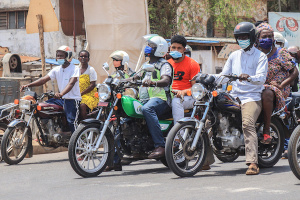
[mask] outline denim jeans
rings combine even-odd
[[[48,100],[45,102],[55,104],[63,107],[70,130],[73,133],[77,127],[78,124],[77,123],[79,115],[79,107],[80,101],[72,99],[55,99],[53,98]]]
[[[159,122],[158,117],[166,112],[171,112],[170,106],[167,103],[167,102],[159,98],[151,98],[149,101],[142,106],[142,112],[144,116],[147,123],[148,128],[151,135],[156,148],[159,147],[165,147],[165,143],[164,139]]]

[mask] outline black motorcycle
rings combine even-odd
[[[235,159],[237,156],[245,154],[245,149],[244,138],[242,128],[242,122],[240,102],[231,96],[229,91],[218,90],[219,85],[215,83],[215,77],[212,75],[200,74],[193,78],[197,81],[193,86],[191,92],[195,100],[194,108],[192,117],[179,120],[177,124],[171,129],[168,135],[166,143],[166,158],[169,168],[177,175],[183,177],[192,176],[200,171],[205,161],[210,138],[214,151],[218,157],[225,157]],[[263,138],[263,121],[261,117],[256,122],[258,142],[258,162],[260,167],[271,167],[275,165],[281,157],[284,145],[284,138],[283,123],[276,114],[271,119],[270,133],[272,137],[271,144],[263,144],[260,142]],[[221,77],[225,77],[229,78],[229,83],[240,79],[236,76],[222,75]],[[198,119],[194,117],[194,113],[201,117]]]

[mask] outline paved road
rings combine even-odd
[[[139,161],[124,167],[122,172],[104,172],[98,177],[86,179],[79,177],[72,169],[67,158],[67,152],[40,155],[36,155],[32,158],[26,159],[18,165],[12,166],[8,166],[5,162],[0,162],[0,199],[80,199],[107,199],[111,200],[118,199],[142,199],[168,199],[175,200],[179,199],[183,200],[190,199],[222,199],[239,200],[243,199],[255,200],[260,199],[269,200],[300,199],[300,181],[291,173],[287,160],[281,160],[275,167],[267,169],[261,169],[260,175],[254,176],[245,176],[246,167],[244,163],[244,157],[240,157],[235,163],[222,163],[217,160],[212,166],[212,170],[197,173],[195,177],[189,178],[179,178],[159,162],[150,160]]]

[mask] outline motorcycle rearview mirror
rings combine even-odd
[[[109,66],[107,62],[105,62],[104,64],[103,62],[103,67],[102,67],[105,72],[109,75],[108,69],[109,71]]]
[[[154,65],[150,64],[145,64],[142,66],[142,70],[146,71],[147,72],[153,72],[155,69]]]

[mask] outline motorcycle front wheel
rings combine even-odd
[[[186,122],[184,123],[177,123],[170,131],[167,137],[165,150],[167,163],[170,169],[177,175],[181,177],[189,177],[194,175],[200,171],[205,161],[208,143],[208,138],[207,133],[203,132],[200,136],[195,150],[193,152],[190,148],[192,144],[194,138],[197,131],[193,122]]]
[[[7,164],[12,165],[17,164],[23,160],[27,153],[29,149],[28,141],[29,142],[28,134],[25,134],[25,132],[25,128],[24,124],[17,124],[16,126],[12,127],[8,127],[4,133],[1,144],[1,152],[2,158]],[[24,133],[25,135],[23,141],[22,138]]]
[[[288,146],[288,159],[290,167],[295,176],[300,180],[300,126],[298,125],[293,132],[290,138]]]
[[[110,161],[112,159],[114,151],[113,136],[109,128],[107,129],[105,134],[102,139],[102,140],[98,149],[94,149],[95,146],[100,135],[100,131],[98,125],[85,125],[81,124],[72,135],[70,141],[68,149],[69,161],[74,171],[79,175],[83,177],[94,177],[98,175],[103,171]]]

